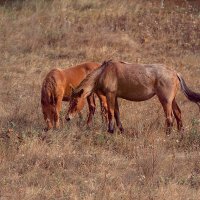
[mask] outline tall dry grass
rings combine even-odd
[[[87,108],[83,111],[84,116],[83,120],[76,119],[69,123],[64,122],[60,130],[49,131],[47,134],[42,131],[44,124],[40,106],[40,93],[41,83],[47,72],[54,67],[67,67],[84,61],[97,61],[101,62],[108,59],[122,60],[130,62],[153,63],[159,62],[166,63],[181,73],[194,91],[200,91],[200,17],[198,1],[165,1],[164,8],[161,8],[159,0],[142,1],[136,0],[132,1],[68,0],[31,0],[18,1],[1,2],[0,11],[0,126],[0,199],[124,199],[198,199],[200,194],[199,148],[200,140],[200,127],[199,112],[196,106],[188,101],[180,92],[176,98],[182,110],[185,129],[185,136],[182,142],[175,128],[170,138],[164,135],[164,115],[161,107],[156,98],[145,102],[136,103],[120,100],[121,119],[126,131],[122,136],[118,131],[113,135],[109,135],[106,131],[106,125],[102,124],[99,107],[91,127],[85,127],[85,120],[87,113]],[[63,103],[62,117],[66,111],[68,103]]]

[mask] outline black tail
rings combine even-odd
[[[184,80],[181,76],[181,75],[177,73],[177,76],[179,80],[181,87],[182,90],[185,96],[191,101],[197,104],[199,107],[200,109],[200,93],[193,92],[193,91],[189,89]]]

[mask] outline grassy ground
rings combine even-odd
[[[121,60],[129,62],[148,63],[164,63],[181,73],[190,87],[195,91],[200,92],[200,9],[198,1],[164,1],[164,8],[161,8],[160,1],[152,0],[127,0],[123,1],[117,0],[75,0],[43,0],[9,1],[5,4],[1,2],[0,11],[0,144],[0,200],[17,199],[149,199],[179,199],[198,200],[200,195],[200,121],[198,107],[189,101],[179,91],[177,101],[182,109],[185,131],[185,138],[180,142],[180,137],[175,128],[170,137],[166,137],[164,133],[164,116],[161,106],[156,98],[144,102],[138,103],[120,100],[121,119],[125,129],[125,134],[121,135],[118,131],[112,136],[106,132],[106,125],[102,124],[99,107],[91,127],[86,127],[85,123],[87,108],[83,112],[84,116],[83,120],[75,119],[69,123],[63,121],[62,129],[46,132],[42,131],[45,125],[42,116],[40,102],[40,93],[41,83],[47,72],[54,67],[66,67],[87,61],[95,61],[102,62],[107,59]],[[67,103],[63,103],[62,117],[67,110]]]

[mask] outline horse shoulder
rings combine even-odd
[[[118,75],[117,70],[117,69],[114,63],[111,64],[113,65],[110,65],[106,66],[100,76],[99,81],[99,86],[105,89],[110,92],[115,90],[117,86]]]

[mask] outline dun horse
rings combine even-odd
[[[120,119],[118,101],[118,97],[128,100],[133,101],[144,101],[149,99],[156,95],[161,103],[165,113],[166,119],[166,133],[169,134],[171,130],[173,123],[173,116],[175,116],[177,123],[178,130],[182,132],[182,126],[181,111],[175,99],[179,84],[180,83],[183,92],[186,97],[191,101],[195,102],[199,107],[200,99],[200,93],[196,93],[190,90],[187,86],[183,78],[176,71],[169,69],[165,66],[160,64],[133,64],[122,62],[115,62],[109,61],[103,63],[100,68],[95,70],[83,80],[73,93],[70,104],[76,107],[78,103],[82,98],[86,98],[88,96],[93,92],[99,91],[105,95],[107,99],[108,111],[108,132],[113,133],[114,129],[114,117],[117,125],[121,132],[124,130],[121,123]],[[71,106],[68,113],[71,114]]]
[[[71,96],[72,88],[78,86],[79,84],[87,75],[100,66],[101,65],[97,63],[89,62],[90,63],[85,63],[66,69],[61,69],[57,68],[50,71],[47,75],[43,82],[41,92],[41,100],[42,110],[44,117],[45,122],[46,120],[47,128],[44,130],[48,130],[54,127],[59,128],[59,115],[61,108],[62,101],[69,101]],[[89,114],[87,122],[88,123],[90,122],[94,113],[95,109],[95,103],[94,94],[90,94],[87,98],[89,109]],[[78,113],[82,110],[85,102],[85,98],[80,98],[75,111]],[[99,95],[98,96],[100,99],[101,104],[106,104],[106,98]]]

